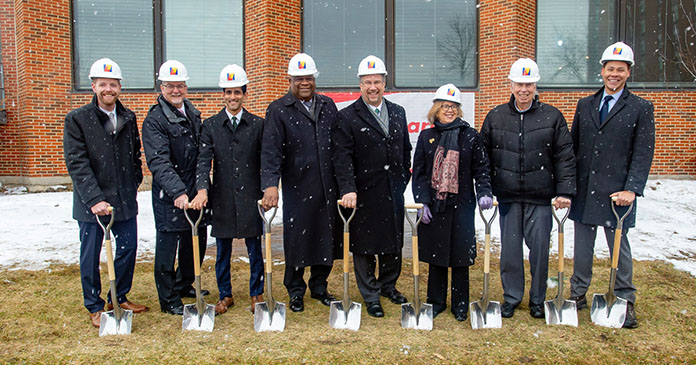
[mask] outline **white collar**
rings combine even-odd
[[[243,112],[243,108],[236,114],[233,115],[233,114],[229,112],[229,111],[225,106],[225,109],[224,109],[230,121],[232,120],[232,117],[236,117],[238,122],[241,121]]]

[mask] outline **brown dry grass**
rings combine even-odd
[[[400,308],[383,300],[387,317],[380,319],[370,318],[363,308],[361,329],[357,332],[333,330],[328,327],[328,309],[307,296],[305,313],[288,312],[286,330],[282,333],[255,333],[247,295],[247,264],[233,263],[234,294],[237,304],[227,313],[216,318],[215,329],[212,333],[181,332],[181,318],[159,312],[151,263],[138,263],[130,300],[150,306],[151,312],[134,316],[132,335],[100,338],[97,331],[89,325],[87,312],[82,306],[78,266],[56,266],[44,271],[1,271],[0,277],[0,358],[7,363],[365,363],[498,363],[502,362],[573,363],[696,363],[696,306],[696,281],[689,275],[661,262],[635,262],[634,278],[639,290],[637,304],[640,326],[637,330],[616,330],[598,327],[591,323],[588,310],[579,311],[580,327],[546,326],[543,320],[533,319],[528,315],[525,299],[513,318],[503,320],[503,329],[472,331],[468,322],[458,323],[447,311],[437,318],[432,333],[400,329]],[[589,292],[605,292],[609,270],[606,261],[596,261],[595,281]],[[213,262],[210,258],[204,265],[203,286],[213,291],[206,301],[215,304],[216,296]],[[472,300],[479,296],[482,278],[480,262],[471,269]],[[398,287],[410,298],[412,290],[411,265],[406,263]],[[277,299],[287,303],[287,295],[282,285],[282,266],[276,266],[274,293]],[[330,279],[331,292],[339,294],[342,288],[339,261]],[[499,276],[492,274],[493,298],[501,298]],[[351,294],[354,301],[359,297],[353,281]],[[498,273],[497,261],[493,261],[492,273]],[[555,295],[555,289],[549,289],[548,298]]]

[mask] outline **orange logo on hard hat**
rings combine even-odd
[[[615,47],[613,51],[613,54],[616,55],[621,55],[622,51],[622,48],[618,47]]]
[[[304,61],[298,61],[298,69],[306,69],[306,62]]]
[[[112,72],[112,65],[110,64],[104,64],[104,72]]]
[[[531,72],[531,68],[523,67],[522,70],[522,76],[530,76]]]
[[[452,96],[454,97],[455,95],[455,90],[449,89],[447,91],[447,95]]]
[[[174,67],[170,67],[170,75],[178,75],[178,68]]]
[[[227,73],[227,81],[234,81],[235,79],[235,74],[233,73]]]

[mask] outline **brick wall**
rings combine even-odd
[[[62,155],[62,126],[65,113],[90,101],[92,94],[71,91],[71,0],[0,0],[0,24],[9,124],[0,127],[0,177],[49,177],[66,175]],[[268,103],[287,92],[288,84],[286,70],[288,58],[301,50],[301,1],[246,0],[245,5],[245,66],[250,78],[248,110],[262,116]],[[512,62],[521,57],[534,57],[536,0],[481,0],[479,27],[479,86],[476,90],[476,126],[480,125],[487,112],[494,106],[507,101],[510,94],[507,73]],[[658,136],[652,174],[696,176],[696,90],[633,90],[639,95],[654,102]],[[541,100],[559,107],[570,123],[578,99],[591,94],[594,90],[570,91],[541,91]],[[123,91],[121,98],[123,103],[136,112],[140,124],[157,95],[154,91],[149,93]],[[208,118],[222,107],[220,92],[190,93],[189,98]]]

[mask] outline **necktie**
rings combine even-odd
[[[311,109],[312,103],[311,101],[302,101],[302,103],[307,110],[308,111],[312,110]]]
[[[612,98],[612,96],[611,95],[607,95],[603,100],[603,104],[599,111],[599,115],[600,123],[601,126],[604,122],[608,114],[609,108],[609,102]]]
[[[111,122],[113,126],[115,132],[117,125],[117,121],[114,112],[110,112],[108,115]]]
[[[235,116],[233,116],[232,119],[232,129],[235,130],[236,130],[236,129],[238,125],[237,117]]]
[[[381,112],[379,108],[375,108],[377,109],[374,109],[376,115],[381,119],[381,115],[380,112]]]

